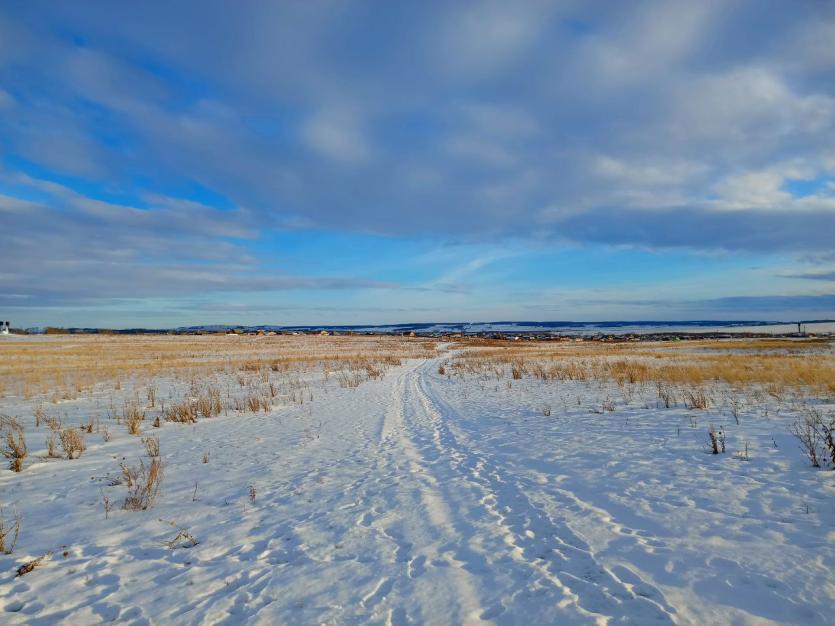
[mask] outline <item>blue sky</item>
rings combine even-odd
[[[818,1],[578,2],[246,2],[232,8],[228,2],[6,2],[0,8],[0,315],[19,325],[154,326],[224,323],[257,324],[388,323],[418,321],[662,319],[835,319],[835,3]]]

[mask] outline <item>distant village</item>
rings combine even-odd
[[[528,342],[556,341],[561,342],[607,342],[611,343],[677,341],[715,339],[798,338],[834,338],[835,333],[829,332],[809,333],[803,323],[798,323],[796,331],[783,333],[719,331],[687,331],[627,332],[552,331],[521,332],[505,330],[444,332],[437,330],[384,330],[323,327],[289,328],[261,327],[194,327],[163,330],[138,328],[132,329],[68,328],[53,327],[18,329],[11,329],[10,322],[1,322],[0,333],[7,334],[50,335],[67,334],[132,335],[197,335],[262,337],[311,335],[324,336],[398,336],[451,341],[468,339],[477,340]]]

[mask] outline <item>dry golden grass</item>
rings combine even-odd
[[[229,336],[219,335],[197,336],[50,335],[19,338],[0,342],[0,375],[6,395],[15,395],[28,399],[37,396],[52,402],[76,398],[91,393],[97,385],[108,384],[119,390],[126,382],[147,382],[147,402],[151,408],[158,402],[153,379],[165,375],[184,380],[204,378],[213,373],[241,373],[245,376],[261,376],[273,372],[304,371],[314,369],[330,372],[364,370],[367,378],[378,377],[383,366],[399,364],[402,359],[425,356],[434,353],[435,342],[414,338],[357,336]]]
[[[196,408],[191,401],[186,400],[180,403],[172,405],[165,409],[165,421],[187,424],[197,422],[197,415]]]
[[[804,341],[768,339],[764,340],[736,340],[607,344],[594,342],[573,343],[547,342],[468,348],[453,362],[453,369],[460,374],[474,374],[516,379],[528,376],[546,380],[614,381],[620,385],[631,384],[681,385],[698,386],[718,382],[734,386],[763,385],[776,395],[788,387],[809,387],[828,393],[835,393],[835,355],[832,342],[819,340]],[[695,408],[706,408],[710,401],[700,389],[691,391],[687,401]]]

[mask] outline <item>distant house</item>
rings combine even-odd
[[[0,335],[9,335],[10,333],[10,321],[0,321]]]

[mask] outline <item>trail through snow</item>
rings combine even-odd
[[[19,502],[28,522],[23,543],[31,556],[54,549],[52,560],[22,579],[11,578],[18,557],[0,556],[0,622],[12,624],[94,623],[159,624],[319,623],[334,624],[549,624],[827,623],[825,614],[832,606],[831,503],[809,528],[765,510],[737,516],[698,490],[663,490],[688,472],[660,457],[644,465],[631,459],[626,435],[608,427],[596,440],[590,424],[517,415],[476,386],[436,375],[442,356],[393,368],[384,378],[351,391],[331,385],[318,390],[314,408],[284,407],[270,413],[209,419],[192,426],[167,425],[159,431],[168,474],[159,506],[144,513],[116,510],[105,520],[100,505],[121,459],[137,457],[137,439],[124,435],[105,445],[96,443],[79,460],[36,463],[17,476],[5,471],[0,478],[4,500]],[[653,455],[659,425],[635,417],[629,437],[646,438],[645,455]],[[182,527],[201,541],[191,549],[164,546]],[[779,481],[766,474],[750,476],[749,490],[764,486],[780,491]],[[592,447],[584,451],[573,443],[585,434]],[[621,498],[636,488],[633,511]],[[786,565],[806,557],[807,570]],[[762,559],[762,571],[749,569],[751,560]],[[82,401],[66,409],[90,412]],[[211,451],[207,465],[199,460],[206,449]]]

